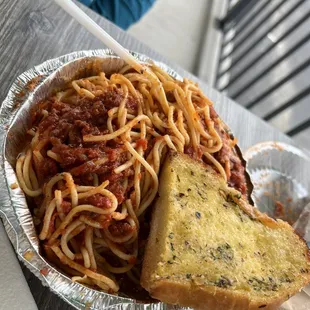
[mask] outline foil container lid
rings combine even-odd
[[[92,289],[78,283],[72,282],[70,278],[61,273],[57,269],[50,265],[40,253],[39,242],[34,226],[32,217],[27,205],[25,197],[21,189],[15,185],[18,184],[13,167],[15,167],[16,158],[26,144],[25,133],[29,126],[30,110],[33,105],[50,95],[71,80],[97,74],[101,71],[109,73],[118,71],[126,63],[109,50],[105,50],[80,51],[49,60],[21,74],[12,85],[6,98],[0,107],[0,152],[1,160],[0,181],[0,197],[1,201],[0,212],[7,233],[15,249],[19,259],[41,280],[42,284],[48,287],[68,303],[78,309],[148,309],[152,310],[173,309],[190,309],[165,304],[160,302],[144,303],[133,299],[109,294]],[[182,79],[177,73],[162,63],[154,62],[159,66],[176,79]],[[143,55],[131,52],[134,57],[142,63],[149,63],[154,61]]]
[[[266,212],[269,216],[282,219],[288,222],[292,225],[297,221],[305,207],[310,201],[310,180],[309,176],[310,166],[310,158],[306,153],[290,145],[279,142],[265,142],[256,145],[247,150],[244,155],[248,163],[247,168],[254,186],[252,197],[256,205],[262,212]]]

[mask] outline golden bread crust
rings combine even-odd
[[[249,300],[248,295],[237,292],[227,291],[229,290],[214,287],[192,286],[187,283],[177,283],[165,280],[158,281],[151,289],[150,288],[152,297],[171,304],[178,304],[184,306],[192,307],[196,309],[203,310],[255,310],[253,309],[273,310],[277,309],[283,302],[283,298],[275,298],[272,300],[268,299],[265,303],[262,299],[258,302]]]
[[[310,263],[307,246],[302,238],[292,238],[296,243],[300,252],[305,251],[299,255],[304,257],[305,266],[309,269],[299,278],[291,285],[285,286],[268,296],[262,294],[250,293],[245,289],[240,290],[203,283],[201,284],[181,275],[168,277],[160,276],[157,272],[163,258],[161,251],[162,248],[160,244],[168,236],[164,232],[167,223],[165,224],[165,211],[171,205],[171,200],[167,199],[167,193],[174,190],[173,184],[170,184],[169,176],[175,168],[173,162],[175,158],[184,162],[183,168],[186,163],[192,161],[188,156],[181,154],[174,153],[169,155],[162,169],[162,176],[166,179],[160,183],[159,196],[154,207],[151,225],[151,230],[145,253],[141,278],[141,285],[149,292],[152,297],[167,303],[191,307],[198,309],[221,310],[243,310],[262,309],[266,310],[277,309],[284,301],[297,292],[310,281]],[[267,229],[276,230],[285,229],[289,235],[296,235],[292,227],[286,222],[279,220],[274,220],[262,213],[239,197],[237,200],[239,208],[243,210],[250,218],[263,224]],[[214,173],[213,169],[202,164],[194,162],[196,166],[208,171]],[[201,273],[207,274],[209,270],[201,270]],[[292,251],[296,251],[295,244],[292,244]],[[199,264],[198,259],[192,264]],[[193,183],[188,178],[186,182]]]

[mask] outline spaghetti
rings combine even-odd
[[[113,293],[119,290],[118,274],[126,274],[135,283],[139,283],[139,271],[137,267],[141,262],[140,251],[143,246],[139,233],[146,211],[156,197],[158,186],[158,174],[166,153],[170,149],[187,154],[214,166],[230,185],[244,193],[246,189],[243,166],[234,151],[235,140],[218,117],[210,101],[195,84],[188,80],[180,81],[174,79],[158,67],[153,65],[149,67],[149,75],[135,72],[128,66],[123,67],[121,71],[108,77],[104,73],[74,81],[64,90],[38,104],[33,114],[32,127],[28,132],[33,138],[27,149],[17,160],[16,171],[19,183],[26,195],[31,198],[35,205],[33,212],[36,224],[39,230],[39,238],[42,242],[47,257],[71,276],[72,280]]]

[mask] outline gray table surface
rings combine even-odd
[[[17,76],[26,70],[48,59],[79,50],[103,48],[103,44],[84,29],[51,1],[41,0],[0,0],[0,104],[4,99],[10,87]],[[258,118],[215,90],[200,82],[192,75],[155,52],[105,19],[85,8],[89,15],[119,42],[128,49],[145,54],[154,59],[165,63],[176,70],[181,75],[196,80],[204,91],[213,101],[217,110],[239,139],[239,145],[245,149],[259,142],[273,140],[294,144],[291,139]],[[68,305],[57,296],[41,285],[40,281],[36,278],[23,266],[23,271],[32,293],[39,309],[73,309]],[[4,296],[5,292],[1,291],[0,296]],[[150,33],[151,36],[156,36],[156,33]]]

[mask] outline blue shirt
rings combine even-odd
[[[105,17],[120,27],[126,30],[130,25],[136,22],[145,14],[155,1],[156,0],[78,0],[101,15]]]

